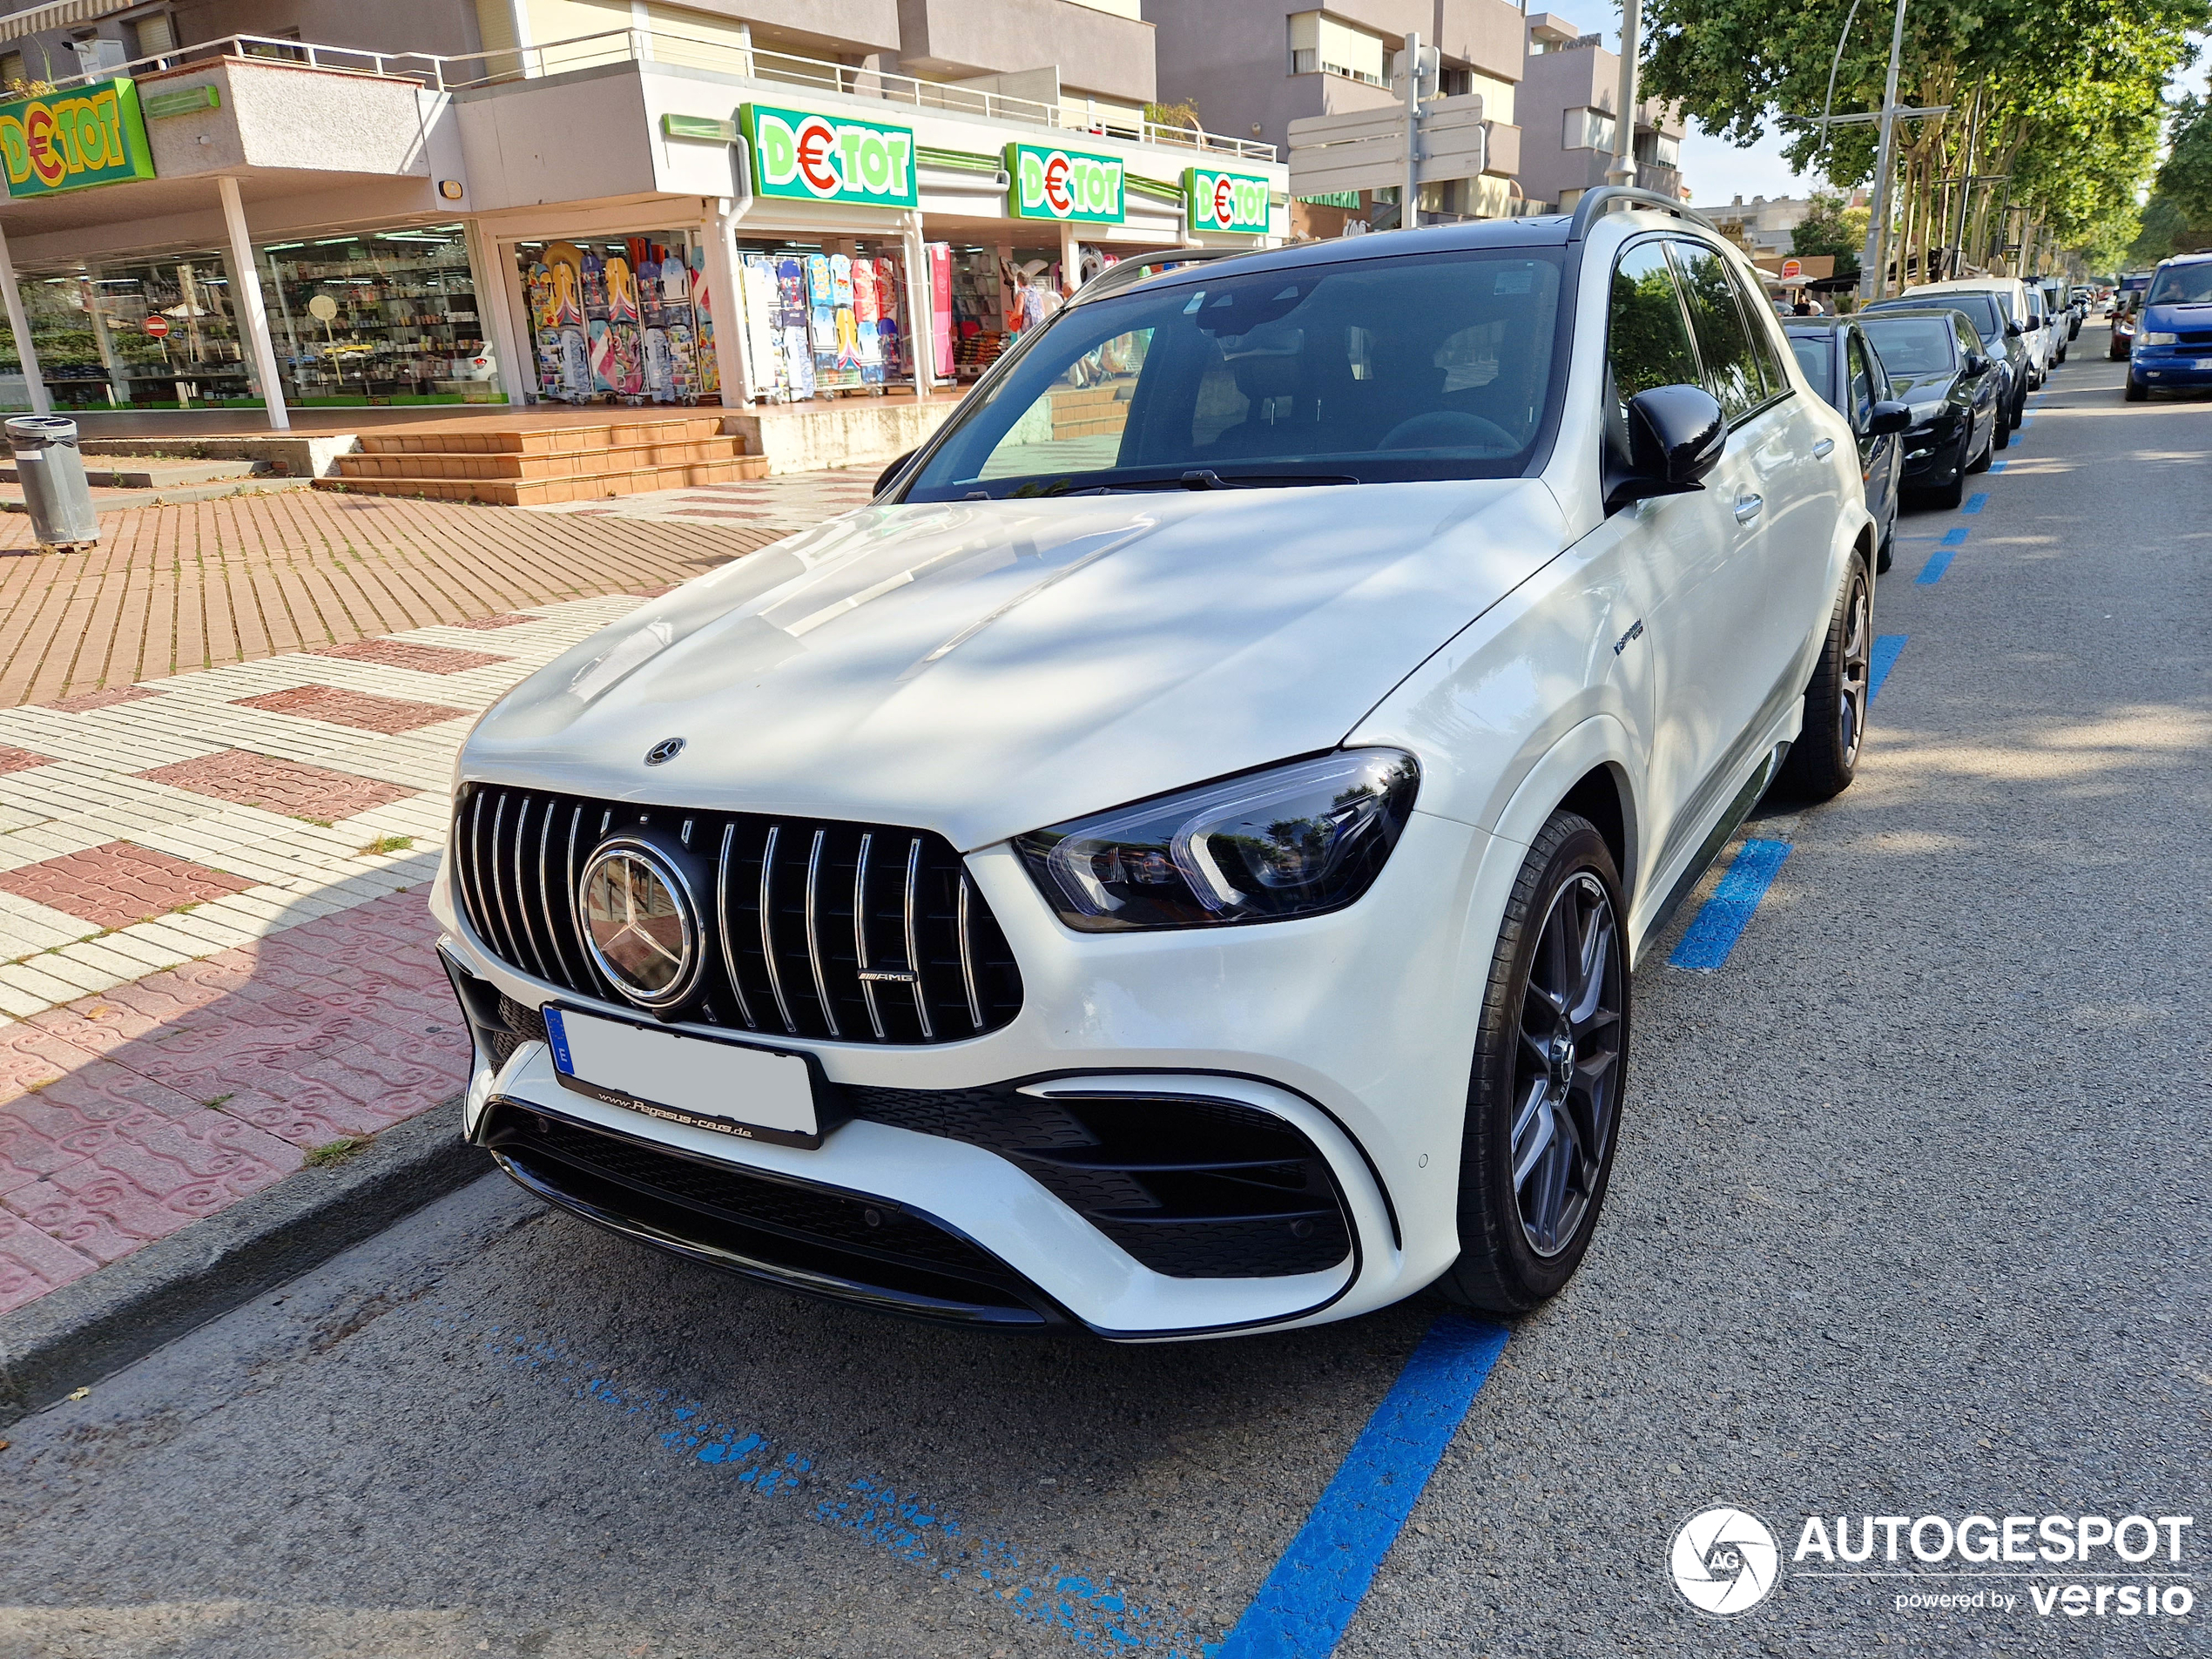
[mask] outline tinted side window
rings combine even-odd
[[[1747,285],[1740,272],[1730,272],[1757,360],[1759,363],[1767,395],[1773,397],[1789,390],[1790,385],[1775,339],[1778,320],[1763,295]]]
[[[1863,432],[1871,415],[1871,407],[1876,396],[1873,375],[1861,337],[1854,333],[1849,339],[1847,347],[1851,388],[1850,407],[1855,423]]]
[[[1618,411],[1624,411],[1629,401],[1642,391],[1669,384],[1700,384],[1701,378],[1673,273],[1659,242],[1641,243],[1624,253],[1615,268],[1611,291],[1608,357]]]
[[[1721,259],[1695,244],[1675,242],[1669,245],[1677,268],[1705,370],[1707,386],[1732,422],[1764,400],[1759,366],[1736,295],[1735,286]]]

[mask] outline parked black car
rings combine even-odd
[[[1893,534],[1902,484],[1902,435],[1912,420],[1908,404],[1894,397],[1884,365],[1859,324],[1853,319],[1785,319],[1785,332],[1797,362],[1814,388],[1850,421],[1858,442],[1867,507],[1875,520],[1878,534],[1878,573],[1890,570],[1893,556]]]
[[[1937,506],[1957,507],[1963,498],[1965,477],[1988,468],[2000,418],[1997,398],[1999,381],[1974,322],[1966,313],[1949,307],[1927,307],[1917,311],[1901,309],[1865,316],[1861,324],[1890,377],[1893,394],[1909,405],[1912,421],[1904,435],[1905,462],[1901,485],[1905,493],[1923,495]]]
[[[2031,378],[2023,327],[2010,318],[2000,296],[1987,290],[1946,290],[1939,296],[1880,300],[1864,307],[1859,315],[1869,321],[1875,314],[1925,311],[1933,305],[1962,312],[1970,318],[1979,338],[1983,353],[1999,366],[1998,406],[2004,415],[1993,441],[1997,449],[2006,448],[2023,415]]]

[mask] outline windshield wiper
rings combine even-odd
[[[1342,485],[1359,483],[1360,480],[1353,475],[1302,473],[1236,473],[1224,476],[1212,469],[1189,469],[1175,475],[1119,481],[1066,492],[1072,495],[1101,495],[1118,492],[1183,489],[1198,491],[1243,488]]]

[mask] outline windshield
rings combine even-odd
[[[904,498],[927,501],[1054,495],[1088,490],[1519,475],[1525,470],[1554,390],[1553,355],[1562,256],[1556,251],[1513,249],[1345,260],[1276,272],[1153,283],[1061,312],[985,401],[966,404]]]
[[[1790,335],[1790,341],[1793,354],[1799,367],[1819,395],[1832,404],[1836,402],[1833,382],[1833,349],[1831,338],[1824,334],[1818,335]]]
[[[2157,273],[2151,285],[2146,303],[2152,306],[2212,304],[2212,260],[2202,263],[2168,266]]]
[[[1956,337],[1949,321],[1938,318],[1884,318],[1870,316],[1862,324],[1886,369],[1894,375],[1912,376],[1950,372],[1954,363],[1952,350]]]
[[[2001,355],[2004,323],[1995,295],[1986,292],[1950,292],[1899,301],[1880,302],[1866,308],[1869,314],[1884,309],[1898,309],[1937,304],[1967,314],[1985,343],[1993,346]]]

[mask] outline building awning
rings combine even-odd
[[[11,41],[43,32],[88,24],[143,3],[143,0],[51,0],[47,3],[0,17],[0,42]]]

